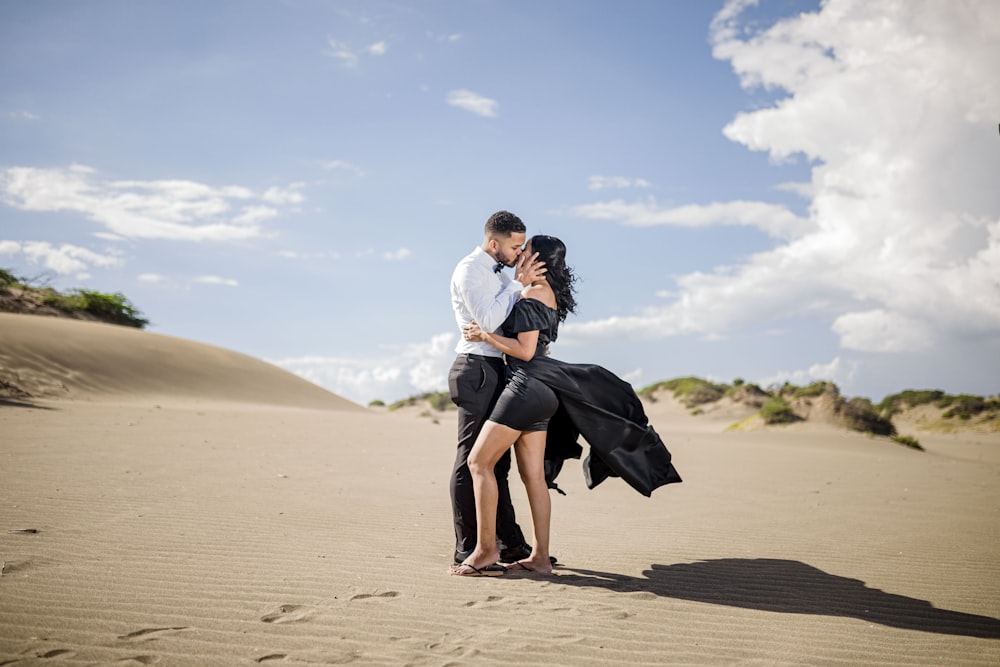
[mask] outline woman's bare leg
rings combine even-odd
[[[521,432],[492,421],[487,421],[480,433],[468,457],[468,464],[473,480],[477,521],[477,546],[464,563],[480,568],[496,563],[499,559],[499,552],[496,542],[496,518],[498,498],[498,491],[494,468],[501,457],[518,437]],[[453,566],[452,570],[462,566]]]
[[[526,489],[531,512],[533,531],[533,546],[531,556],[527,559],[519,562],[522,568],[537,572],[548,574],[552,572],[552,566],[549,557],[549,548],[551,513],[551,500],[544,472],[544,460],[546,437],[546,432],[542,431],[524,432],[515,444],[516,459],[520,475]]]

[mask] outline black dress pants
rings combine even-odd
[[[489,417],[505,383],[505,366],[502,358],[460,353],[449,371],[449,387],[451,399],[458,408],[458,446],[450,486],[456,541],[456,552],[463,553],[475,548],[477,541],[477,524],[473,483],[467,462],[469,454],[483,426]],[[500,459],[495,467],[498,490],[497,523],[498,549],[521,546],[527,542],[517,524],[508,486],[508,476],[511,465],[511,455],[509,449]]]

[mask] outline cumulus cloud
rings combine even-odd
[[[447,98],[447,103],[452,106],[456,107],[487,118],[492,118],[497,116],[498,105],[497,101],[480,95],[468,90],[461,89],[449,92]]]
[[[381,56],[386,54],[389,49],[389,43],[383,40],[373,43],[359,51],[346,42],[340,41],[332,38],[328,38],[327,43],[327,48],[323,50],[323,54],[339,61],[346,68],[354,68],[358,66],[362,54],[366,54],[374,56]]]
[[[347,161],[341,160],[331,160],[322,163],[322,167],[325,169],[335,171],[344,171],[360,177],[365,175],[365,171],[362,168]]]
[[[701,227],[720,225],[740,225],[756,227],[772,236],[783,238],[799,237],[811,227],[810,222],[797,216],[784,206],[754,201],[719,202],[706,205],[691,204],[675,207],[661,207],[653,197],[641,202],[627,202],[621,199],[576,206],[573,211],[576,215],[591,219],[616,221],[626,225],[638,227],[660,226]]]
[[[90,278],[89,269],[93,267],[110,267],[122,265],[122,260],[115,251],[101,253],[79,246],[68,244],[54,245],[46,241],[19,241],[0,241],[0,255],[22,255],[29,263],[41,266],[60,275],[73,275],[79,279]]]
[[[588,178],[588,189],[592,191],[598,191],[608,189],[647,188],[652,185],[644,179],[638,178],[632,179],[625,177],[614,177],[595,175]]]
[[[400,248],[394,251],[388,251],[383,254],[383,258],[388,261],[400,261],[408,257],[413,253],[407,248]]]
[[[634,225],[753,225],[773,235],[774,246],[737,265],[679,276],[670,304],[623,317],[566,326],[562,340],[640,335],[722,334],[750,326],[771,327],[789,317],[818,315],[826,320],[845,350],[885,353],[995,340],[1000,328],[1000,190],[995,183],[1000,167],[996,128],[1000,89],[996,84],[996,63],[1000,62],[1000,4],[986,0],[959,3],[828,0],[818,9],[764,26],[741,19],[748,0],[728,2],[712,23],[711,36],[715,57],[730,62],[745,89],[764,88],[783,96],[768,106],[739,114],[723,129],[727,137],[775,160],[808,159],[811,165],[811,182],[783,186],[811,199],[807,219],[801,219],[780,206],[759,202],[724,202],[660,208],[653,200],[638,203],[619,200],[577,207],[579,215]]]
[[[213,275],[205,275],[194,278],[193,282],[201,284],[218,285],[232,287],[237,287],[240,283],[236,280]]]
[[[12,111],[8,113],[8,117],[19,120],[36,121],[40,119],[39,115],[26,111]]]
[[[340,61],[344,67],[352,68],[357,66],[358,60],[358,56],[347,43],[330,38],[327,41],[327,47],[323,52],[324,54]]]
[[[782,370],[761,379],[757,382],[760,386],[767,387],[781,385],[786,382],[796,385],[806,385],[818,381],[829,381],[839,384],[845,384],[850,382],[857,370],[857,362],[843,362],[839,356],[828,362],[811,364],[808,368],[789,371]]]
[[[9,206],[26,211],[78,213],[100,224],[110,233],[120,238],[202,241],[230,241],[257,237],[263,234],[261,222],[280,214],[276,206],[303,201],[298,185],[282,188],[271,188],[261,195],[241,186],[216,187],[185,180],[106,180],[92,168],[80,164],[66,168],[45,169],[26,167],[13,167],[0,170],[0,201]]]
[[[378,399],[392,401],[416,394],[447,389],[447,374],[457,336],[453,333],[441,333],[424,342],[404,345],[390,350],[383,358],[371,359],[313,356],[273,360],[271,362],[339,395],[362,404]]]

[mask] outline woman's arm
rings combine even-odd
[[[511,338],[483,331],[475,321],[467,330],[467,339],[471,341],[485,341],[505,354],[524,361],[530,361],[536,353],[539,330],[526,331],[518,333],[517,338]]]

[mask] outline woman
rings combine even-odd
[[[522,296],[497,334],[484,332],[474,325],[465,335],[471,340],[484,340],[506,354],[509,381],[468,457],[476,500],[478,531],[476,548],[462,564],[450,567],[450,573],[462,576],[498,576],[508,569],[500,565],[495,535],[497,484],[492,468],[514,442],[518,468],[527,492],[533,522],[533,549],[529,558],[513,563],[510,568],[550,574],[549,533],[551,509],[546,472],[547,444],[552,478],[559,471],[562,459],[581,455],[576,436],[583,434],[593,450],[584,465],[588,486],[592,488],[609,476],[620,476],[645,495],[662,484],[681,481],[671,464],[671,456],[647,421],[640,402],[630,385],[600,366],[562,363],[547,356],[548,343],[556,341],[558,326],[576,306],[573,290],[574,275],[565,262],[565,245],[553,236],[534,236],[524,251],[538,254],[538,260],[545,263],[547,274],[524,289]],[[547,433],[550,421],[559,412],[559,425]]]

